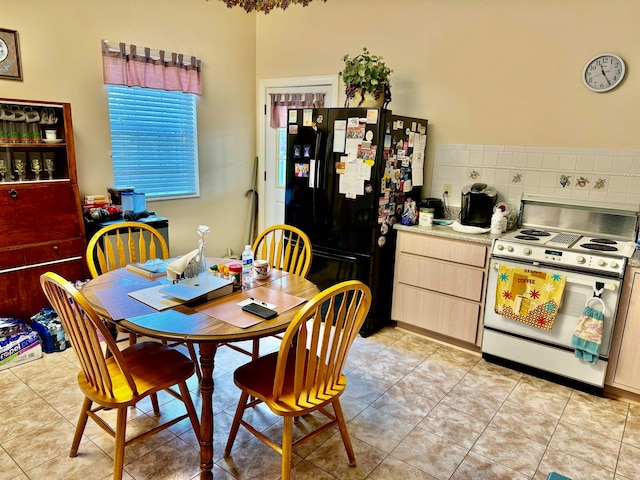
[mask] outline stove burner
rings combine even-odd
[[[609,245],[616,245],[617,243],[616,241],[608,239],[600,238],[593,238],[595,239],[590,239],[589,242],[598,244]]]
[[[618,251],[618,249],[609,245],[607,245],[596,243],[584,243],[586,244],[581,244],[580,247],[591,250],[604,251],[610,252],[617,251]]]
[[[521,240],[534,241],[539,241],[540,239],[539,237],[528,235],[517,235],[513,238]]]
[[[538,237],[550,236],[551,235],[549,232],[541,230],[531,229],[524,229],[520,231],[520,235],[524,235]]]

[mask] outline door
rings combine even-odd
[[[315,77],[303,77],[263,80],[259,81],[259,106],[258,111],[264,115],[259,122],[259,154],[258,169],[259,173],[258,194],[260,199],[258,207],[259,212],[258,231],[263,230],[267,226],[284,222],[284,200],[286,167],[286,128],[272,128],[270,124],[271,113],[270,94],[285,93],[325,93],[324,106],[329,107],[336,106],[338,82],[337,75]]]

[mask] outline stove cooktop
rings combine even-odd
[[[492,255],[512,258],[535,262],[542,262],[555,265],[560,268],[570,268],[618,275],[622,275],[626,264],[626,259],[632,255],[635,248],[634,243],[593,236],[586,236],[578,233],[524,228],[505,235],[495,241],[492,250]]]
[[[577,233],[552,231],[548,230],[523,228],[506,235],[501,238],[502,240],[528,244],[562,248],[570,250],[599,253],[629,257],[633,252],[631,243],[601,237],[584,235]]]

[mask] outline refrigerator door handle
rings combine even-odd
[[[344,261],[357,262],[357,257],[350,255],[342,255],[334,254],[324,251],[319,250],[314,247],[314,254],[320,257],[326,258],[332,260]]]

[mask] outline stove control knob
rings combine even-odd
[[[618,268],[619,265],[618,264],[616,261],[611,261],[609,265],[611,266],[609,267],[616,269],[614,268]]]
[[[581,264],[584,264],[586,260],[585,257],[580,255],[576,257],[576,261]]]
[[[524,248],[523,253],[526,255],[531,255],[532,251],[531,249],[527,247],[528,248]]]
[[[606,265],[606,261],[605,261],[601,259],[601,260],[598,261],[598,265],[601,267],[607,266]]]
[[[511,252],[515,251],[514,250],[513,246],[509,245],[508,247],[507,245],[507,251]]]
[[[501,251],[505,248],[504,247],[502,244],[498,244],[496,248],[497,248],[497,250]]]

